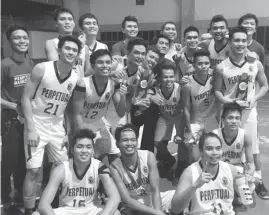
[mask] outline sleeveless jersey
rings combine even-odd
[[[247,100],[249,101],[253,99],[255,95],[255,80],[258,72],[258,68],[257,61],[250,63],[245,60],[245,61],[241,66],[237,65],[233,62],[231,58],[227,58],[227,59],[223,61],[220,65],[220,69],[222,69],[223,73],[223,79],[225,87],[225,89],[224,96],[230,98],[236,98],[238,87],[241,77],[243,73],[247,73],[248,77],[247,90]]]
[[[234,196],[233,178],[231,170],[229,164],[219,160],[219,166],[217,174],[210,182],[206,183],[201,187],[197,189],[191,200],[189,209],[190,213],[195,213],[201,212],[201,214],[210,215],[216,214],[221,215],[221,214],[234,215],[235,213],[232,204]],[[192,173],[192,183],[194,184],[199,177],[202,171],[201,166],[199,162],[195,162],[190,166]]]
[[[75,64],[76,67],[78,72],[79,79],[83,78],[85,75],[85,56],[86,54],[85,45],[81,50],[78,58],[76,63]]]
[[[228,42],[221,50],[217,51],[216,51],[215,47],[215,43],[214,39],[211,39],[210,44],[209,42],[208,50],[210,54],[211,68],[213,68],[214,69],[218,64],[224,60],[229,57],[229,47]]]
[[[182,76],[188,75],[189,76],[193,74],[194,70],[193,66],[193,62],[188,58],[185,52],[184,52],[181,57],[182,58],[179,63],[179,66],[182,73]]]
[[[86,88],[86,97],[84,103],[84,107],[82,112],[83,120],[85,123],[90,124],[99,120],[106,115],[108,107],[110,103],[113,93],[114,95],[115,86],[114,81],[109,78],[105,88],[103,92],[101,93],[97,92],[97,87],[94,78],[94,76],[90,76],[83,78]]]
[[[205,118],[208,118],[212,116],[216,113],[215,100],[214,91],[212,83],[213,79],[212,75],[209,74],[206,82],[204,85],[196,80],[195,81],[194,75],[190,76],[190,82],[189,80],[190,86],[191,107],[191,123],[199,122],[203,122]]]
[[[149,168],[147,162],[148,155],[148,151],[146,150],[137,150],[138,156],[140,163],[140,171],[138,166],[135,171],[123,169],[123,181],[131,196],[133,198],[140,201],[140,202],[149,206],[151,203],[151,188],[149,182]],[[131,175],[136,183],[133,183],[126,171],[128,171]],[[139,180],[139,170],[141,173],[141,177]]]
[[[41,80],[35,93],[34,97],[32,101],[32,108],[34,117],[36,117],[40,120],[47,120],[53,122],[62,123],[64,115],[65,110],[72,93],[77,81],[77,73],[73,70],[70,71],[68,76],[64,79],[60,79],[57,67],[57,61],[51,61],[42,63],[45,67],[44,75]]]
[[[59,38],[56,38],[52,39],[52,40],[54,44],[56,49],[58,49]]]
[[[181,99],[181,89],[179,84],[178,83],[174,83],[174,88],[171,94],[168,98],[165,97],[159,85],[155,87],[156,93],[157,94],[164,98],[164,103],[158,107],[161,117],[165,118],[166,119],[172,119],[180,114],[182,108]]]
[[[80,177],[77,175],[74,163],[72,159],[63,163],[65,171],[65,178],[62,184],[61,191],[59,198],[59,207],[88,207],[94,204],[97,204],[98,198],[98,194],[97,190],[100,182],[100,179],[98,173],[100,162],[99,160],[92,158],[90,165],[85,173]]]
[[[244,156],[244,138],[245,132],[243,129],[239,128],[238,133],[236,137],[232,143],[230,144],[227,143],[223,135],[223,129],[221,128],[219,128],[212,131],[216,134],[221,138],[222,142],[222,148],[223,152],[222,156],[222,160],[226,162],[230,163],[234,165],[240,165],[242,161],[242,156]]]
[[[96,41],[96,43],[94,47],[92,48],[94,49],[90,49],[89,47],[89,55],[90,57],[92,53],[100,49],[108,49],[107,45],[98,41]]]

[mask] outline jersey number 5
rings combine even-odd
[[[205,99],[204,100],[204,105],[207,106],[209,105],[209,99],[207,98]]]
[[[44,112],[48,114],[51,114],[56,115],[59,107],[58,103],[57,105],[55,105],[52,103],[47,103],[47,108],[45,108]]]

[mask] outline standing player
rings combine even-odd
[[[173,191],[168,191],[164,193],[160,193],[159,188],[159,177],[154,153],[144,150],[137,150],[138,130],[130,124],[117,127],[115,134],[117,144],[121,152],[121,158],[112,162],[110,169],[112,176],[118,188],[122,200],[124,204],[124,208],[121,209],[122,214],[135,215],[149,214],[154,215],[164,215],[164,210],[166,213],[170,206],[171,199],[174,193]]]
[[[99,161],[93,158],[94,150],[93,150],[95,134],[92,131],[85,129],[76,132],[72,142],[73,158],[56,167],[52,172],[49,182],[44,191],[41,198],[38,210],[42,215],[72,215],[76,214],[83,215],[97,215],[95,214],[109,215],[114,214],[120,201],[120,197],[116,187],[110,175],[110,173],[106,166]],[[105,206],[100,204],[100,200],[98,197],[98,189],[102,183],[108,198]],[[61,188],[61,192],[59,198],[59,208],[52,209],[51,204],[59,188]]]
[[[215,73],[215,96],[223,104],[234,102],[238,102],[243,106],[242,121],[242,126],[251,137],[252,139],[252,149],[254,156],[254,160],[257,173],[261,180],[261,168],[258,136],[257,127],[257,112],[256,105],[257,101],[263,97],[268,90],[268,85],[263,67],[260,61],[256,60],[253,62],[246,62],[245,54],[247,47],[247,31],[243,26],[239,26],[232,29],[229,35],[230,57],[217,66]],[[256,189],[256,191],[259,196],[264,199],[269,199],[266,188],[264,187],[262,179]],[[260,90],[256,93],[255,84],[255,80],[260,86]]]
[[[125,39],[116,43],[112,46],[112,55],[126,56],[128,52],[127,45],[129,41],[137,36],[139,30],[138,25],[138,21],[136,17],[132,16],[128,16],[126,17],[125,17],[122,23],[122,31],[125,36]]]
[[[158,107],[159,113],[160,111],[160,116],[157,122],[157,126],[155,132],[155,136],[154,140],[158,153],[157,158],[160,162],[161,167],[166,171],[170,170],[176,161],[174,157],[170,153],[167,147],[168,143],[171,139],[172,133],[174,126],[175,126],[177,132],[177,136],[181,136],[179,129],[181,114],[182,107],[181,100],[181,88],[179,84],[175,82],[175,73],[176,67],[170,64],[162,65],[160,77],[161,81],[160,85],[157,85],[153,90],[149,90],[148,96],[151,100],[152,95],[158,95],[158,100],[152,100]]]
[[[33,62],[26,57],[29,45],[29,39],[28,32],[24,27],[13,25],[6,30],[6,36],[10,44],[12,51],[12,56],[6,58],[1,61],[1,112],[2,116],[1,121],[1,134],[3,146],[1,167],[2,173],[1,177],[2,201],[5,209],[9,209],[10,200],[11,184],[10,177],[13,173],[14,184],[16,191],[14,201],[16,203],[22,202],[22,190],[23,180],[25,176],[25,164],[23,142],[23,124],[18,120],[23,117],[22,110],[20,101],[23,89],[33,68]]]
[[[73,69],[73,65],[77,58],[81,49],[81,44],[79,40],[72,36],[66,36],[61,38],[58,45],[59,55],[59,60],[41,63],[35,66],[27,83],[22,98],[22,103],[23,111],[26,123],[25,130],[25,142],[26,166],[27,170],[23,188],[24,204],[26,210],[25,214],[30,214],[34,209],[35,203],[37,182],[42,164],[45,147],[47,148],[48,157],[50,162],[52,162],[56,165],[67,159],[67,152],[63,140],[65,136],[65,132],[63,124],[64,113],[67,105],[77,81],[77,75]]]
[[[233,201],[235,191],[234,186],[234,180],[237,175],[237,171],[235,167],[220,160],[222,155],[222,144],[220,139],[215,133],[206,133],[200,138],[199,145],[199,149],[201,153],[201,160],[192,164],[183,173],[181,177],[171,204],[172,206],[171,210],[173,214],[177,214],[183,211],[190,203],[189,210],[190,214],[222,214],[233,215],[235,214],[232,203]]]
[[[105,124],[103,119],[106,115],[108,107],[112,98],[115,109],[115,113],[120,117],[124,116],[126,109],[126,101],[125,96],[127,89],[125,85],[122,83],[119,89],[115,89],[115,82],[109,78],[110,72],[111,72],[112,58],[110,52],[105,49],[99,49],[91,55],[91,64],[94,71],[94,75],[79,80],[75,89],[73,100],[72,120],[74,124],[74,130],[80,129],[84,127],[90,128],[92,130],[97,133],[95,148],[95,155],[97,158],[110,153],[109,160],[112,160],[113,155],[119,153],[112,135],[107,127],[111,127]]]

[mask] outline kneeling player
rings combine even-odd
[[[113,161],[110,166],[110,170],[113,178],[119,190],[124,207],[120,210],[122,214],[135,215],[149,214],[154,215],[165,215],[163,211],[167,212],[170,206],[171,199],[175,191],[167,191],[164,193],[160,193],[159,188],[159,176],[155,156],[152,152],[145,150],[137,150],[137,145],[138,131],[135,126],[128,124],[116,128],[115,136],[116,140],[121,153],[121,158]]]
[[[190,214],[220,214],[235,215],[232,204],[235,192],[234,187],[234,180],[237,175],[237,171],[235,167],[220,160],[222,155],[222,145],[221,140],[215,133],[207,133],[200,137],[199,146],[201,154],[201,160],[192,164],[182,174],[174,196],[171,203],[172,209],[171,208],[172,213],[177,214],[183,211],[189,204],[191,202],[189,209]]]
[[[49,182],[42,195],[38,209],[41,214],[46,215],[52,214],[59,215],[72,215],[76,214],[81,215],[88,215],[105,214],[109,215],[114,214],[120,201],[120,197],[116,186],[110,176],[110,173],[106,166],[99,161],[93,158],[94,149],[93,148],[95,135],[92,131],[85,129],[78,131],[75,135],[72,143],[73,149],[73,158],[56,167],[51,174]],[[102,206],[98,197],[98,188],[101,182],[108,196],[108,200],[105,206]],[[52,210],[51,203],[54,198],[59,187],[62,189],[59,198],[59,208]]]

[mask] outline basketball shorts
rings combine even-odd
[[[258,154],[260,153],[259,148],[258,129],[258,116],[257,109],[255,108],[253,108],[249,110],[244,110],[242,113],[242,118],[241,127],[246,130],[244,131],[248,134],[251,135],[252,143],[252,148],[253,154]]]
[[[164,118],[160,116],[157,122],[157,126],[156,127],[154,140],[155,142],[166,141],[170,141],[172,137],[172,134],[174,126],[175,126],[176,130],[176,134],[177,134],[181,131],[179,131],[181,120],[181,115],[177,115],[179,116],[176,116],[172,119],[164,119]]]
[[[36,131],[39,135],[40,139],[39,143],[37,147],[30,147],[28,143],[27,133],[25,129],[24,136],[24,144],[26,163],[26,169],[39,168],[42,166],[45,148],[47,153],[49,162],[52,162],[57,165],[68,159],[67,149],[65,139],[66,134],[65,132],[62,121],[47,121],[41,118],[34,116],[33,119]]]
[[[53,210],[55,215],[95,215],[102,211],[104,208],[104,206],[102,205],[97,205],[99,206],[93,205],[89,206],[83,207],[61,207],[54,209]]]

